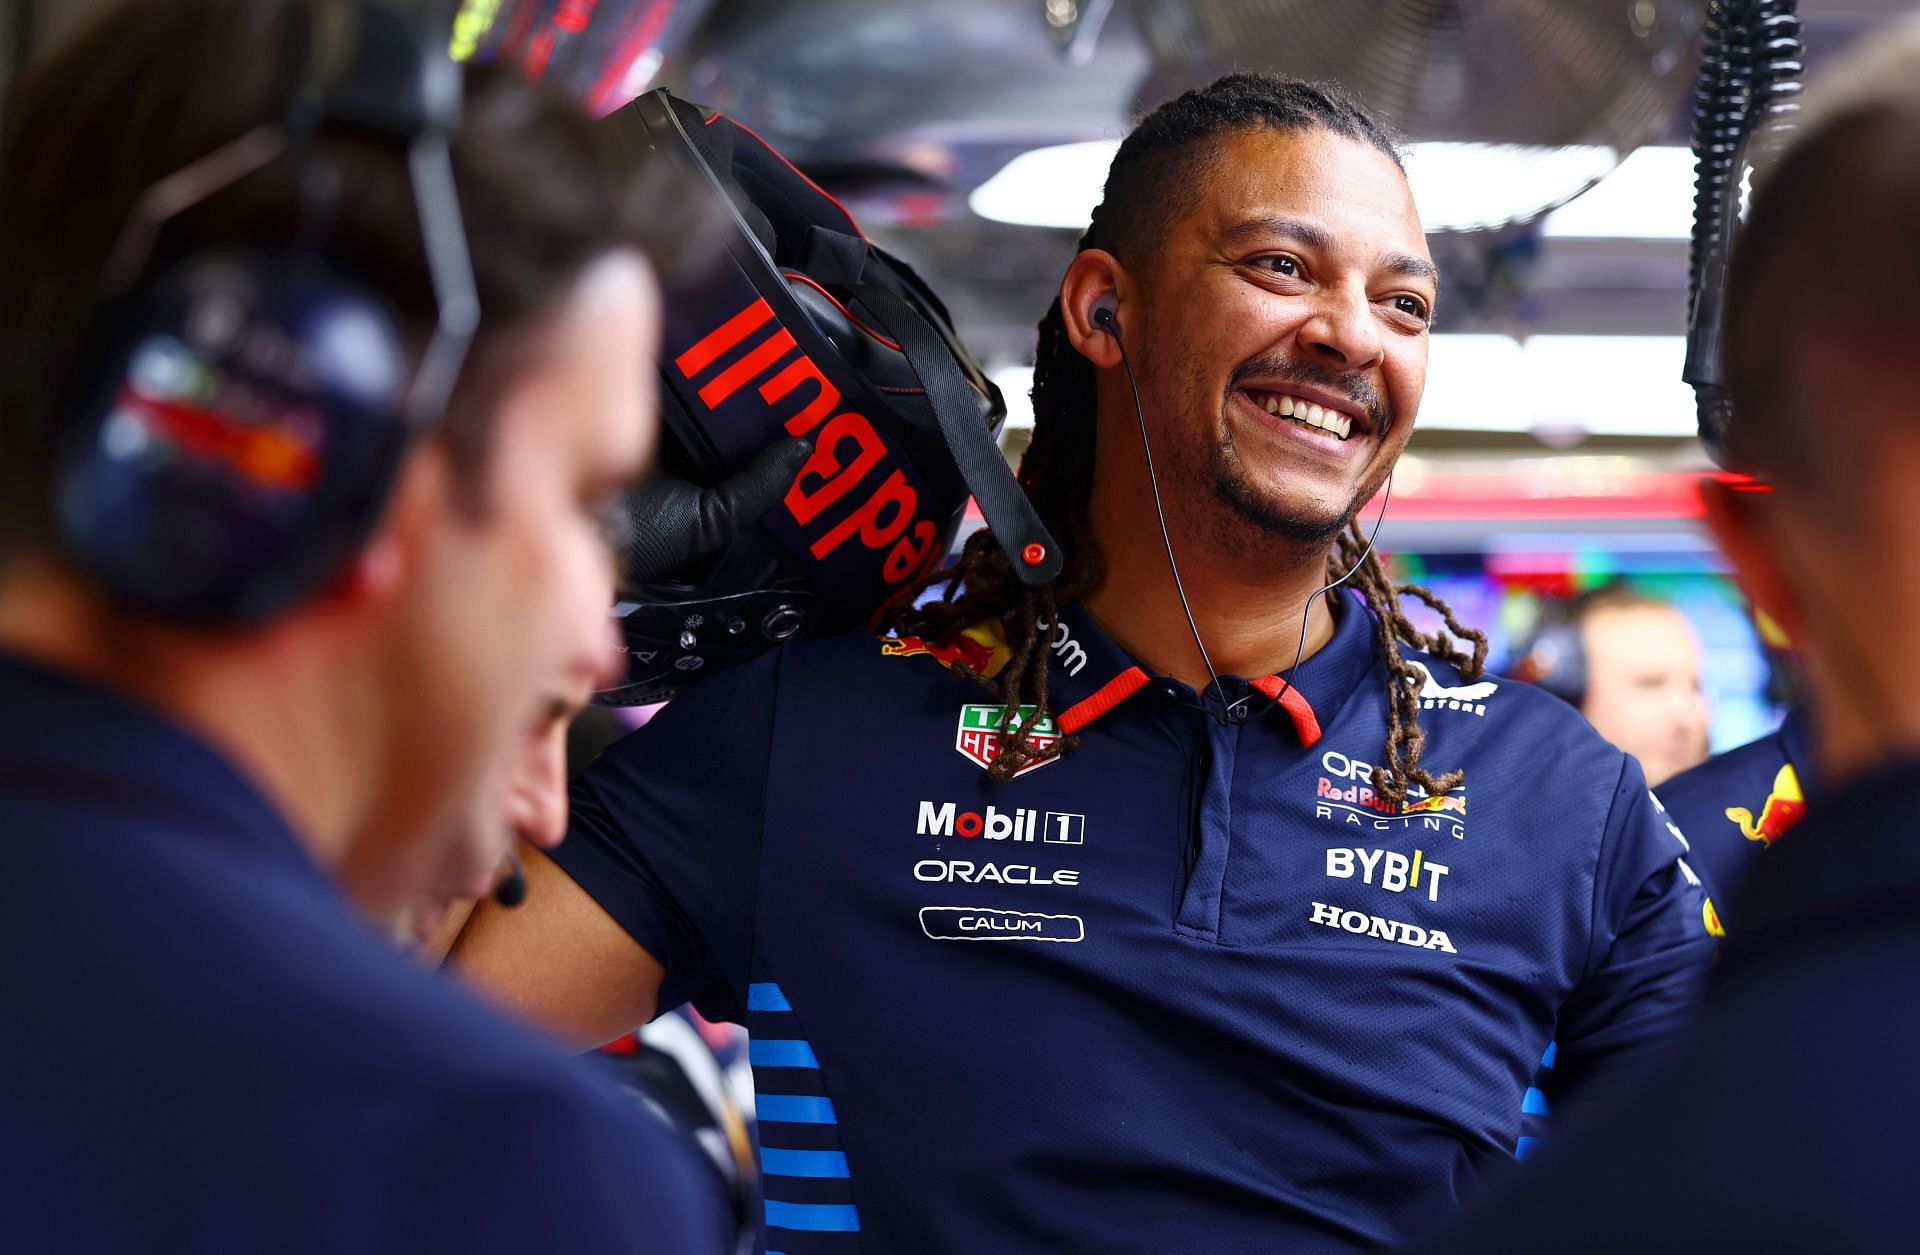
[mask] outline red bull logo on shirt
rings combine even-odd
[[[978,674],[991,676],[996,670],[996,646],[963,632],[945,641],[928,642],[914,635],[885,639],[880,642],[882,656],[893,657],[930,656],[949,668],[962,666]],[[998,652],[1004,653],[1004,646],[1000,646]]]
[[[930,642],[914,635],[883,639],[880,643],[882,655],[889,657],[931,656],[951,670],[964,670],[990,678],[997,675],[1011,658],[1004,632],[998,622],[988,622],[970,626],[943,640]],[[1041,622],[1035,626],[1069,675],[1077,675],[1087,663],[1089,657],[1064,622],[1051,628]]]
[[[1464,839],[1467,807],[1464,784],[1441,796],[1428,796],[1418,784],[1410,783],[1408,803],[1401,809],[1377,794],[1372,784],[1373,765],[1333,749],[1322,752],[1322,775],[1315,781],[1315,817],[1377,831],[1392,831],[1415,827]]]
[[[1703,902],[1702,913],[1702,919],[1703,925],[1708,934],[1716,938],[1725,938],[1726,932],[1712,901],[1709,897]]]
[[[1749,809],[1741,807],[1730,807],[1725,810],[1726,817],[1738,826],[1746,839],[1769,846],[1798,822],[1805,810],[1804,795],[1793,766],[1789,762],[1778,770],[1757,822]]]

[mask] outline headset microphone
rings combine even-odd
[[[509,850],[506,855],[511,870],[496,883],[493,892],[494,899],[501,907],[514,908],[522,904],[527,897],[528,887],[522,863],[515,852]]]
[[[1136,376],[1117,324],[1117,294],[1108,291],[1096,299],[1089,312],[1090,321],[1114,339],[1129,381],[1140,432],[1157,523],[1163,539],[1177,595],[1197,649],[1210,677],[1210,686],[1219,698],[1222,713],[1212,716],[1223,725],[1245,721],[1264,714],[1278,704],[1292,683],[1283,679],[1281,688],[1256,712],[1245,709],[1251,694],[1228,703],[1219,674],[1214,668],[1204,646],[1179,573],[1163,509],[1147,426]],[[1311,593],[1303,608],[1296,656],[1287,674],[1296,676],[1303,654],[1312,602],[1349,580],[1372,553],[1392,495],[1392,472],[1386,481],[1381,511],[1360,556],[1346,573]]]

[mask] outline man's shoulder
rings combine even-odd
[[[1527,762],[1535,772],[1556,772],[1570,755],[1586,768],[1600,763],[1611,764],[1616,778],[1624,754],[1601,737],[1577,710],[1563,700],[1523,681],[1488,671],[1468,680],[1457,660],[1403,647],[1403,657],[1415,672],[1422,720],[1430,722],[1429,736],[1461,728],[1473,733],[1477,750],[1495,757]],[[1474,715],[1471,728],[1463,718],[1437,719],[1427,712],[1453,712]]]
[[[790,689],[811,690],[823,685],[846,686],[846,696],[857,697],[863,692],[890,693],[961,681],[967,672],[992,677],[1004,666],[1010,654],[996,624],[968,628],[934,641],[908,634],[874,632],[865,628],[790,641],[765,654],[700,681],[669,704],[687,710],[771,704]]]
[[[1710,758],[1665,782],[1656,790],[1664,805],[1677,813],[1707,808],[1717,814],[1720,808],[1733,803],[1751,803],[1749,795],[1757,786],[1763,795],[1783,768],[1789,766],[1787,753],[1778,732],[1771,732],[1750,742]]]
[[[619,1240],[621,1225],[645,1223],[651,1211],[663,1225],[703,1203],[699,1165],[677,1134],[630,1095],[592,1071],[591,1061],[568,1058],[558,1044],[480,1001],[451,978],[435,975],[370,938],[315,948],[313,961],[286,971],[266,1013],[302,1015],[317,1031],[286,1047],[275,1068],[286,1075],[277,1106],[339,1155],[387,1142],[373,1157],[403,1179],[428,1184],[459,1225],[468,1210],[510,1230],[531,1216],[562,1224],[569,1239]],[[372,1167],[348,1163],[336,1170],[352,1174]],[[537,1242],[541,1234],[530,1228],[522,1237]]]
[[[315,875],[262,860],[207,861],[191,846],[115,829],[130,869],[104,865],[91,884],[50,876],[42,893],[0,922],[0,943],[37,957],[12,990],[14,1007],[37,1031],[0,1040],[0,1064],[40,1079],[0,1124],[0,1148],[31,1148],[44,1179],[60,1183],[19,1217],[28,1232],[77,1232],[67,1210],[101,1145],[142,1164],[143,1179],[125,1190],[158,1224],[192,1232],[216,1222],[247,1232],[316,1230],[313,1250],[459,1249],[444,1238],[508,1229],[539,1246],[539,1221],[565,1242],[618,1242],[620,1227],[647,1223],[645,1209],[628,1196],[675,1205],[649,1184],[659,1172],[695,1197],[697,1169],[662,1127],[611,1086],[597,1084],[552,1043],[391,949],[361,925]],[[384,1216],[382,1232],[333,1233],[329,1223]],[[117,1211],[88,1221],[119,1235]],[[28,866],[59,870],[52,860],[28,856]]]
[[[379,1103],[412,1101],[511,1076],[564,1070],[564,1055],[553,1045],[386,944],[311,866],[252,849],[228,850],[211,841],[196,846],[191,830],[134,831],[123,824],[92,835],[122,838],[118,858],[97,866],[84,904],[71,886],[15,915],[37,937],[50,997],[57,979],[98,952],[112,953],[115,962],[90,974],[81,1017],[109,1021],[159,993],[194,1014],[146,1015],[139,1019],[143,1051],[183,1074],[200,1074],[214,1087],[220,1070],[248,1057],[274,1060],[265,1089],[281,1106],[351,1104],[374,1093]],[[86,907],[94,911],[95,938],[65,943],[55,925],[61,914]],[[356,1086],[337,1093],[330,1082],[351,1077]]]

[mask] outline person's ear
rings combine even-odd
[[[1096,366],[1110,368],[1122,363],[1118,339],[1124,320],[1124,295],[1129,285],[1124,268],[1114,255],[1102,249],[1088,249],[1077,254],[1063,278],[1059,298],[1064,327],[1073,347]],[[1107,311],[1104,320],[1097,315],[1101,310]]]
[[[516,837],[542,849],[553,849],[565,835],[568,812],[566,762],[568,718],[558,716],[525,745],[509,779],[505,806],[507,819]]]
[[[1698,485],[1708,530],[1734,570],[1735,581],[1752,606],[1773,621],[1792,642],[1802,639],[1803,622],[1776,536],[1774,512],[1780,508],[1776,493],[1764,486],[1717,476],[1702,479]]]
[[[453,471],[444,445],[433,439],[421,439],[404,456],[381,518],[358,551],[343,567],[340,575],[323,595],[337,606],[389,600],[397,594],[417,564],[418,554],[437,515],[453,507]]]

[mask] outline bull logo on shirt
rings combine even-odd
[[[1751,811],[1742,807],[1729,807],[1724,812],[1727,818],[1738,826],[1746,839],[1769,846],[1797,822],[1805,811],[1805,799],[1793,765],[1783,764],[1776,775],[1757,822]]]
[[[988,678],[996,676],[1012,656],[999,624],[990,622],[967,627],[941,640],[929,641],[910,635],[884,638],[880,642],[881,654],[887,657],[931,656],[950,670],[960,670]]]
[[[1709,935],[1716,938],[1725,938],[1726,932],[1711,898],[1706,898],[1703,903],[1702,912],[1702,920],[1704,928]]]

